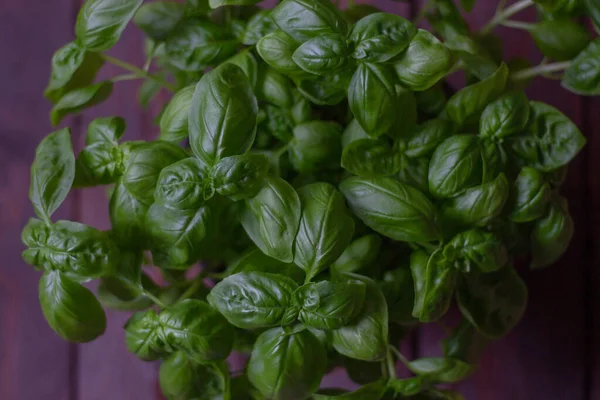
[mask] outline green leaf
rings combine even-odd
[[[153,79],[149,79],[144,81],[138,90],[137,95],[138,102],[142,108],[142,109],[146,110],[152,101],[158,94],[163,88],[162,84]]]
[[[183,18],[185,10],[185,5],[180,3],[170,2],[157,2],[153,3],[148,3],[141,6],[136,13],[134,17],[134,22],[147,36],[156,41],[163,41],[173,32],[177,25]]]
[[[98,142],[87,146],[82,150],[78,157],[77,162],[78,162],[75,181],[74,185],[81,185],[83,181],[91,185],[101,185],[115,183],[123,173],[125,168],[122,151],[115,144],[107,142]]]
[[[227,196],[235,201],[253,197],[259,192],[263,185],[269,168],[269,161],[266,156],[257,154],[246,154],[239,156],[234,156],[223,158],[215,167],[213,174],[213,183],[215,191],[223,196]]]
[[[410,396],[417,399],[429,399],[429,397],[425,397],[423,390],[427,384],[426,380],[419,376],[414,377],[401,379],[393,379],[388,382],[388,386],[398,395],[406,396]],[[421,397],[418,396],[420,393]]]
[[[456,272],[447,261],[444,257],[441,247],[439,248],[430,255],[420,249],[412,252],[410,260],[410,266],[414,282],[415,300],[412,315],[422,322],[431,322],[436,321],[443,317],[448,311],[454,293],[456,276]]]
[[[172,164],[187,157],[186,152],[178,146],[168,142],[158,141],[141,144],[133,149],[123,174],[122,182],[126,189],[135,198],[143,203],[150,204],[154,201],[154,193],[158,183],[161,171]]]
[[[108,50],[116,44],[127,25],[143,2],[143,0],[86,0],[78,15],[75,30],[77,41],[81,46],[90,51],[99,52]]]
[[[388,308],[388,312],[390,321],[400,324],[413,324],[415,320],[412,315],[412,312],[415,300],[414,284],[412,274],[410,269],[403,266],[394,270],[385,272],[383,276],[383,280],[379,283],[382,291],[385,297]]]
[[[299,172],[313,172],[325,169],[338,169],[341,155],[341,139],[342,131],[341,127],[338,123],[330,121],[311,121],[296,125],[293,129],[293,138],[290,144],[289,154],[291,163],[295,170]]]
[[[95,118],[88,126],[85,141],[87,146],[97,143],[109,143],[116,146],[126,130],[126,121],[121,117],[106,117],[104,118]]]
[[[285,76],[274,69],[264,66],[260,68],[256,85],[256,95],[259,100],[264,100],[273,105],[283,108],[290,108],[293,103],[293,97],[291,81]]]
[[[530,222],[544,216],[551,197],[551,187],[545,180],[544,175],[536,169],[528,167],[523,167],[519,173],[514,184],[514,188],[511,192],[511,196],[509,199],[508,208],[510,211],[509,217],[512,221],[520,223]]]
[[[349,274],[345,274],[344,279],[355,279],[364,282],[366,286],[365,298],[363,309],[353,323],[333,331],[333,346],[337,352],[348,357],[365,361],[375,361],[383,359],[387,355],[388,337],[388,314],[386,301],[384,296],[378,286],[370,279],[359,275]]]
[[[215,286],[208,296],[208,300],[232,325],[245,329],[273,327],[280,324],[291,301],[292,294],[299,286],[291,279],[282,275],[263,272],[242,272],[229,276]]]
[[[305,42],[296,49],[292,57],[296,64],[309,74],[326,75],[340,71],[349,66],[351,55],[351,50],[347,42],[345,37],[339,34],[328,34],[318,36]]]
[[[142,360],[147,361],[152,361],[162,357],[173,350],[168,344],[159,322],[159,318],[155,310],[149,310],[147,311],[134,313],[125,325],[125,342],[128,350]]]
[[[332,185],[325,183],[315,183],[303,187],[298,190],[302,210],[298,232],[295,239],[294,248],[294,263],[305,271],[309,280],[328,267],[340,256],[351,241],[354,230],[354,222],[345,205],[344,197]]]
[[[170,34],[165,42],[165,48],[166,58],[170,64],[183,71],[192,72],[204,70],[208,65],[217,65],[235,53],[238,43],[236,39],[231,36],[223,26],[201,18],[186,18],[178,24],[174,31]]]
[[[281,30],[270,33],[263,37],[257,42],[256,47],[257,51],[263,60],[270,66],[276,70],[287,75],[292,76],[300,75],[301,76],[307,74],[293,61],[293,54],[300,45],[293,38]]]
[[[206,16],[211,10],[209,3],[209,0],[185,0],[185,16]]]
[[[396,176],[397,180],[414,188],[419,190],[424,193],[428,193],[428,181],[429,159],[425,157],[415,159],[405,158],[405,164]]]
[[[562,82],[563,87],[577,94],[586,95],[600,95],[600,37],[587,44],[589,45],[576,57],[565,71],[564,78]]]
[[[342,147],[344,148],[353,142],[362,139],[368,139],[369,135],[365,132],[356,119],[352,119],[348,124],[345,129],[342,136]]]
[[[211,210],[206,206],[195,209],[185,210],[179,210],[163,207],[156,203],[149,208],[146,216],[145,227],[153,257],[154,264],[164,268],[186,269],[200,259],[202,250],[202,241],[209,231],[208,227]]]
[[[191,146],[196,156],[210,166],[217,164],[221,158],[245,153],[252,145],[255,139],[258,108],[256,98],[253,93],[250,82],[240,67],[232,64],[222,64],[222,65],[203,76],[196,87],[190,111],[189,129]]]
[[[511,92],[504,95],[495,101],[489,104],[484,110],[480,120],[480,137],[501,139],[516,134],[521,133],[527,125],[530,114],[530,109],[528,100],[526,96],[523,92]]]
[[[57,50],[52,57],[51,65],[51,76],[48,85],[45,90],[44,95],[55,105],[63,95],[75,89],[87,86],[91,84],[95,78],[97,73],[104,63],[103,58],[96,53],[89,52],[79,47],[77,43],[71,42]]]
[[[407,49],[394,64],[394,68],[397,76],[401,84],[408,89],[415,91],[423,91],[429,89],[444,77],[449,72],[453,65],[453,58],[449,49],[432,34],[424,30],[419,29]]]
[[[231,63],[241,68],[244,73],[249,80],[252,87],[256,87],[258,80],[259,70],[259,66],[256,58],[250,50],[245,50],[228,59],[226,62]]]
[[[256,45],[262,38],[275,31],[277,27],[271,18],[271,10],[261,10],[249,19],[243,38],[243,44],[248,45]]]
[[[477,269],[485,273],[497,270],[505,266],[508,262],[508,252],[503,242],[492,233],[477,229],[462,232],[451,239],[445,246],[443,250],[444,257],[456,267],[463,272],[470,272]]]
[[[379,381],[370,383],[363,386],[353,392],[337,395],[331,395],[316,394],[312,397],[315,400],[344,399],[345,400],[378,400],[382,399],[386,389],[386,386],[383,381]]]
[[[160,119],[160,140],[178,143],[188,138],[189,127],[188,126],[189,121],[188,117],[191,108],[192,100],[195,89],[194,84],[183,88],[176,93],[167,105]]]
[[[451,122],[441,119],[430,119],[415,127],[399,145],[400,149],[410,158],[414,158],[431,156],[438,146],[454,133],[454,127]]]
[[[353,177],[341,182],[340,187],[355,215],[371,228],[377,232],[398,241],[417,242],[428,242],[439,238],[438,228],[436,222],[436,209],[429,199],[421,192],[415,189],[390,178],[373,178],[369,179]]]
[[[480,273],[476,271],[463,275],[459,282],[457,293],[457,301],[462,314],[484,336],[493,339],[497,339],[507,334],[519,322],[525,311],[528,296],[527,287],[511,265],[494,272],[488,273]]]
[[[346,75],[340,73],[333,75],[312,77],[311,79],[304,79],[296,82],[297,88],[301,94],[313,103],[319,105],[336,105],[342,102],[346,97],[346,92],[348,85]]]
[[[76,114],[88,108],[103,102],[112,94],[113,84],[111,81],[104,81],[99,83],[88,86],[77,88],[64,94],[56,103],[52,109],[50,117],[51,121],[54,126],[58,125],[68,114]]]
[[[50,327],[60,336],[68,341],[82,343],[91,341],[103,334],[106,328],[106,316],[99,302],[89,290],[58,271],[48,271],[41,277],[39,284],[39,299],[43,313]]]
[[[587,46],[591,39],[587,31],[584,26],[569,19],[557,19],[555,20],[547,20],[536,23],[529,30],[537,46],[541,51],[543,55],[557,61],[564,61],[573,59]]]
[[[593,22],[595,26],[597,31],[600,30],[600,4],[592,0],[583,0],[584,5],[588,16],[590,17]]]
[[[439,83],[424,91],[416,92],[414,94],[417,101],[417,106],[419,110],[429,116],[436,116],[443,112],[447,101],[447,97],[440,84]]]
[[[344,169],[353,174],[366,178],[381,176],[391,176],[397,173],[402,167],[402,155],[392,147],[386,138],[373,139],[368,138],[356,140],[344,147],[342,155],[341,165]]]
[[[144,247],[145,243],[145,220],[146,214],[149,208],[148,204],[138,200],[128,191],[121,181],[118,181],[110,199],[109,208],[109,214],[112,227],[112,232],[116,240],[120,243],[126,243],[127,247],[132,248],[137,248]]]
[[[464,125],[468,121],[473,118],[478,117],[488,104],[498,98],[504,91],[509,72],[507,66],[503,63],[494,74],[479,82],[466,87],[460,90],[449,99],[446,107],[446,111],[449,117],[460,126]]]
[[[197,209],[214,194],[215,189],[211,186],[209,172],[205,165],[199,160],[195,158],[187,158],[168,166],[161,170],[157,183],[154,197],[156,204],[169,208],[180,210],[193,210]]]
[[[441,341],[444,356],[461,360],[470,363],[476,363],[479,359],[484,350],[489,340],[479,333],[471,323],[466,318],[462,318],[458,326],[453,329],[450,335]]]
[[[209,0],[210,7],[213,9],[225,6],[248,6],[260,3],[262,1],[260,0]]]
[[[270,257],[265,254],[258,248],[252,248],[243,254],[229,265],[227,272],[231,275],[243,272],[262,272],[282,275],[291,279],[300,284],[304,282],[305,276],[304,272],[299,267],[292,263],[285,263]]]
[[[383,63],[388,61],[396,56],[406,49],[414,38],[417,33],[417,28],[409,21],[399,16],[386,13],[374,13],[363,18],[357,22],[352,31],[349,38],[355,45],[353,56],[360,61],[365,62]]]
[[[63,202],[70,190],[75,177],[75,159],[71,139],[71,134],[68,127],[52,133],[42,140],[36,149],[35,159],[31,167],[31,180],[29,192],[29,197],[37,215],[47,223],[51,222],[50,217]]]
[[[408,363],[408,368],[414,373],[426,378],[426,379],[444,383],[455,383],[460,381],[471,375],[475,368],[471,365],[460,360],[446,357],[427,357],[414,360]]]
[[[531,264],[532,268],[542,268],[550,265],[557,261],[566,251],[574,233],[574,224],[569,212],[567,200],[557,195],[550,203],[546,215],[536,221],[533,228],[530,239],[532,258]]]
[[[373,267],[379,253],[382,240],[377,234],[368,234],[353,241],[344,251],[341,255],[331,266],[332,273],[339,274],[349,272],[359,272],[370,267]]]
[[[556,108],[543,103],[530,101],[531,113],[528,126],[520,135],[512,136],[507,140],[511,151],[521,164],[533,167],[545,172],[552,171],[568,164],[584,146],[586,141],[577,126]]]
[[[303,43],[315,37],[321,36],[325,34],[334,33],[345,35],[347,28],[346,23],[337,9],[330,1],[310,0],[285,0],[272,10],[272,19],[279,28],[290,36],[295,40]]]
[[[397,80],[390,67],[378,64],[362,63],[355,72],[348,88],[348,99],[350,108],[354,116],[364,130],[371,136],[375,137],[380,136],[385,133],[391,127],[395,121],[396,116],[395,105],[397,97],[394,85]]]

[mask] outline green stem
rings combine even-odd
[[[177,302],[180,302],[192,296],[199,288],[200,286],[204,285],[202,277],[198,277],[194,283],[178,298]]]
[[[396,372],[395,365],[392,354],[391,350],[388,346],[387,356],[386,357],[388,375],[388,379],[391,379],[396,378]]]
[[[165,304],[158,298],[148,291],[146,290],[143,291],[143,292],[145,296],[149,298],[157,305],[161,308],[167,308]]]
[[[529,31],[533,28],[534,24],[520,21],[511,20],[507,20],[502,22],[501,25],[506,27],[528,31]]]
[[[388,348],[397,358],[399,360],[405,365],[408,366],[410,362],[398,349],[391,345],[389,345]]]
[[[110,79],[113,83],[121,81],[137,80],[142,79],[144,79],[135,74],[124,74],[122,75],[118,75]]]
[[[566,69],[572,64],[569,60],[564,62],[560,62],[548,64],[543,64],[530,68],[518,71],[511,75],[511,79],[515,81],[523,80],[550,73],[562,71]]]
[[[274,157],[278,159],[284,154],[288,151],[291,145],[292,144],[288,143],[273,152]]]
[[[171,91],[175,91],[176,89],[173,85],[164,79],[158,76],[152,75],[142,69],[138,67],[121,60],[105,54],[101,54],[104,60],[112,64],[120,67],[134,74],[140,78],[146,79],[150,79],[160,84],[167,89]]]
[[[495,27],[503,22],[512,16],[529,7],[534,4],[532,0],[521,0],[509,7],[500,12],[497,12],[491,20],[481,29],[481,33],[484,34],[490,33]]]

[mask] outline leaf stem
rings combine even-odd
[[[389,379],[393,379],[396,378],[396,371],[395,364],[393,359],[392,352],[390,346],[388,346],[387,354],[386,358],[388,377]]]
[[[200,286],[204,285],[202,277],[198,277],[186,291],[178,298],[177,303],[178,303],[192,296],[199,288]]]
[[[520,21],[510,20],[506,20],[501,23],[501,25],[509,28],[518,29],[522,30],[529,31],[533,28],[534,24]]]
[[[168,307],[157,297],[148,291],[146,290],[143,291],[143,292],[145,296],[149,298],[157,305],[161,308],[163,308],[164,309]]]
[[[284,154],[288,151],[292,144],[288,143],[283,146],[279,148],[273,152],[273,156],[278,159]]]
[[[118,75],[110,79],[112,83],[116,82],[123,81],[135,80],[142,79],[144,79],[135,74],[121,74],[123,75]]]
[[[167,89],[171,91],[175,91],[176,89],[173,85],[164,79],[158,76],[152,75],[140,68],[131,64],[121,60],[105,54],[102,54],[103,59],[108,62],[116,66],[118,66],[134,74],[140,78],[146,79],[150,79],[160,84]]]
[[[537,66],[519,71],[516,72],[511,75],[511,79],[515,81],[528,79],[541,75],[554,72],[562,71],[566,69],[572,64],[569,60],[564,62],[560,62],[548,64],[541,64]]]
[[[480,33],[485,34],[490,33],[495,27],[503,22],[512,16],[529,7],[534,4],[532,0],[521,0],[511,6],[507,8],[502,11],[496,13],[492,19],[481,29]]]
[[[398,349],[391,345],[389,345],[388,348],[397,358],[399,360],[405,365],[406,365],[407,367],[410,362]]]

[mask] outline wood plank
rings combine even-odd
[[[70,374],[73,364],[71,358],[74,346],[58,337],[47,324],[39,306],[37,284],[41,274],[22,261],[20,253],[25,248],[20,241],[20,231],[34,213],[27,196],[29,185],[29,170],[34,157],[35,148],[41,139],[52,131],[48,117],[50,105],[42,95],[48,80],[52,53],[72,37],[72,15],[70,11],[70,0],[58,0],[51,2],[40,2],[33,7],[19,0],[4,0],[0,9],[0,51],[3,55],[0,71],[3,80],[0,95],[0,168],[3,172],[0,181],[0,253],[3,261],[0,267],[0,399],[23,400],[42,398],[61,400],[74,399],[74,387],[71,383]],[[56,214],[55,219],[70,217],[70,208],[73,202],[70,197]]]

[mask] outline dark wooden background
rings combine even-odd
[[[80,0],[1,0],[0,5],[0,400],[98,400],[161,399],[157,383],[157,364],[140,362],[125,350],[122,327],[127,318],[125,313],[109,312],[107,333],[93,343],[82,345],[68,344],[53,333],[44,320],[37,300],[37,283],[40,274],[21,261],[20,231],[33,212],[28,200],[29,170],[37,143],[52,130],[48,116],[50,104],[41,96],[48,80],[51,54],[74,37],[73,28]],[[481,361],[479,372],[459,387],[469,400],[528,400],[533,399],[574,400],[600,399],[600,236],[598,232],[600,219],[600,142],[600,100],[577,97],[560,88],[558,83],[541,79],[535,81],[528,92],[531,98],[552,104],[572,118],[588,137],[588,146],[572,165],[565,191],[578,230],[569,251],[558,264],[541,272],[522,271],[530,289],[530,303],[524,319],[516,329],[504,339],[491,345]],[[141,111],[136,102],[137,82],[119,82],[109,101],[90,112],[67,121],[79,146],[83,143],[83,129],[93,117],[116,115],[124,116],[128,121],[127,139],[153,138],[158,132],[151,122],[157,106]],[[107,207],[103,190],[89,190],[72,194],[60,209],[58,217],[79,220],[99,228],[107,228]],[[538,62],[541,58],[526,34],[500,27],[497,31],[506,41],[506,57],[519,56]],[[439,354],[438,341],[442,334],[437,326],[422,328],[406,346],[413,356]],[[119,44],[112,51],[113,55],[139,65],[143,62],[142,37],[135,27],[130,27]],[[494,13],[498,0],[478,0],[476,9],[468,18],[473,28],[480,28]],[[385,10],[407,16],[416,14],[417,4],[371,0]],[[335,386],[349,382],[344,374],[338,371],[324,380],[324,385]],[[107,66],[103,73],[114,76],[117,70]],[[528,10],[519,17],[532,19],[534,11]]]

